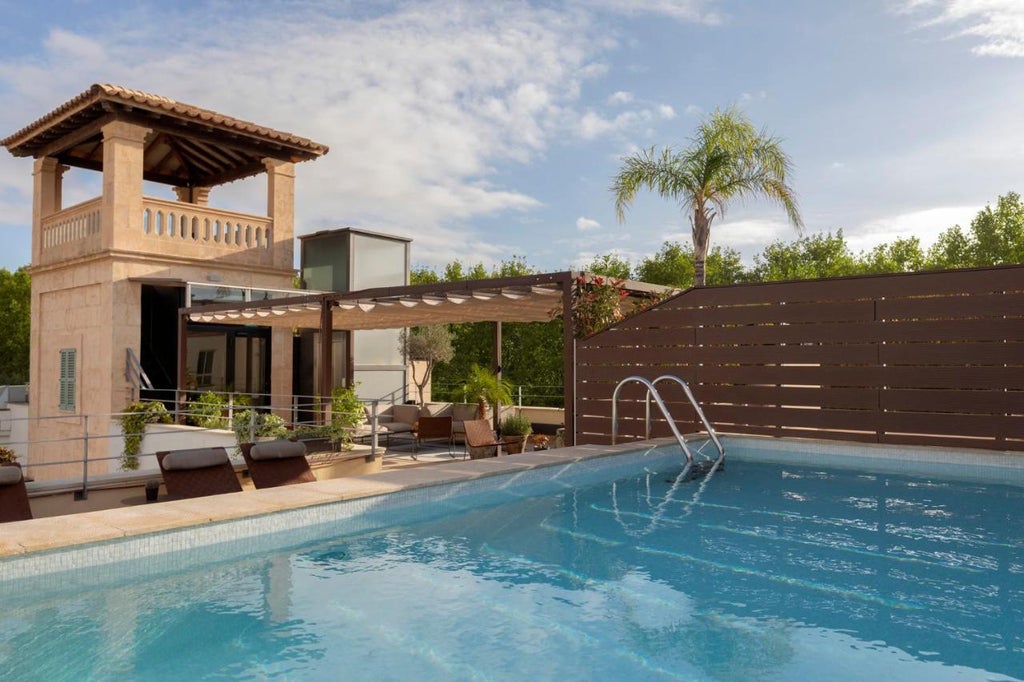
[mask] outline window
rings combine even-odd
[[[59,409],[65,411],[74,411],[76,407],[76,349],[60,349],[59,386]]]
[[[213,382],[213,374],[215,350],[203,350],[198,353],[195,377],[197,386],[202,387],[212,386]]]

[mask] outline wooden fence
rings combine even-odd
[[[1024,451],[1024,266],[691,289],[616,326],[576,343],[576,443],[610,443],[612,394],[619,380],[634,374],[651,379],[667,373],[688,381],[712,424],[722,432],[835,439],[885,443],[941,445]],[[643,437],[644,389],[634,382],[619,393],[620,433],[624,439]],[[698,431],[694,414],[675,385],[667,381],[658,385],[680,427]],[[653,436],[670,435],[655,406]]]

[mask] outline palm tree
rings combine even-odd
[[[800,230],[802,224],[793,190],[785,181],[792,162],[781,148],[779,138],[757,131],[744,113],[734,108],[716,111],[702,120],[689,146],[677,153],[669,146],[658,154],[653,146],[624,159],[622,167],[611,188],[614,195],[617,215],[620,223],[624,221],[626,210],[640,189],[646,188],[679,202],[684,213],[692,211],[691,221],[694,252],[696,287],[705,285],[705,261],[708,251],[711,224],[715,218],[724,215],[727,203],[734,200],[760,196],[782,205],[793,225]]]

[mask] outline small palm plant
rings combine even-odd
[[[470,370],[470,374],[463,388],[467,402],[475,402],[477,406],[477,420],[486,418],[487,406],[499,407],[503,404],[510,404],[512,400],[512,388],[510,384],[488,370],[474,363]]]

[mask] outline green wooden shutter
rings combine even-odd
[[[76,408],[75,404],[76,390],[76,349],[60,349],[60,374],[59,397],[59,409],[63,411],[74,411]]]

